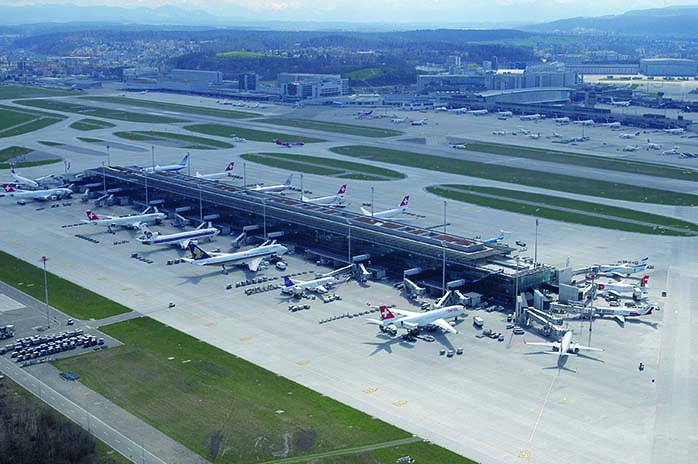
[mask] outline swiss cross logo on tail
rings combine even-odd
[[[10,193],[15,191],[15,190],[12,185],[8,184],[3,184],[3,187],[6,192]]]
[[[89,220],[98,220],[99,218],[93,211],[89,210],[85,212]]]
[[[12,174],[16,174],[15,168],[14,165],[11,165],[10,168],[10,173]]]
[[[227,166],[225,170],[226,172],[230,172],[233,171],[234,166],[234,162],[230,162]]]
[[[645,287],[646,287],[648,283],[649,277],[648,275],[644,275],[641,280],[641,284],[640,286],[644,288]]]
[[[340,188],[337,193],[339,195],[344,195],[346,193],[347,185],[348,184],[343,184]]]
[[[400,202],[400,207],[404,207],[408,206],[409,199],[409,195],[406,195],[403,199],[401,203]]]
[[[385,320],[394,318],[395,317],[391,311],[385,306],[383,305],[384,306],[380,306],[379,311],[380,309],[381,320]]]

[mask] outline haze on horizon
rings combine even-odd
[[[0,0],[2,6],[24,6],[45,4],[86,6],[93,7],[100,5],[126,8],[175,6],[189,10],[200,10],[214,16],[236,18],[258,21],[264,20],[361,23],[453,25],[502,24],[531,24],[582,16],[590,17],[624,13],[631,10],[677,6],[698,6],[698,0],[498,0],[471,0],[466,3],[462,0],[327,0],[321,3],[314,0],[101,0],[97,2],[90,0],[54,0],[50,1],[14,0]]]

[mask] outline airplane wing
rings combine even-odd
[[[248,267],[252,272],[256,272],[261,264],[263,260],[263,257],[258,257],[253,259],[247,263]]]
[[[393,314],[405,317],[414,316],[421,314],[423,313],[421,313],[395,308],[390,308],[390,310]]]
[[[581,345],[574,343],[571,346],[573,349],[576,348],[580,350],[595,351],[599,352],[604,350],[600,348],[598,348],[587,346]]]
[[[328,290],[324,285],[320,285],[313,288],[313,290],[317,293],[327,293],[328,291]]]
[[[431,324],[437,326],[443,330],[452,333],[458,333],[458,331],[443,319],[435,319]]]
[[[140,229],[141,226],[146,224],[140,221],[136,221],[136,222],[128,224],[128,226],[134,229]]]
[[[525,342],[526,345],[538,346],[551,347],[559,347],[560,343],[546,342]]]
[[[192,241],[189,239],[185,239],[180,241],[179,242],[179,246],[183,249],[188,249],[189,247],[189,245]]]

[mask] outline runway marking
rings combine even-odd
[[[139,292],[134,295],[134,296],[138,297],[142,297],[145,296],[145,293],[141,292]]]
[[[528,441],[530,446],[531,444],[540,421],[542,417],[543,413],[553,389],[555,382],[559,376],[560,372],[559,368],[557,374],[553,378],[550,384],[546,394],[542,405],[533,427],[531,434]]]
[[[252,340],[252,337],[248,336],[244,337],[240,337],[242,338],[238,339],[242,342],[248,342]]]
[[[405,400],[398,400],[398,401],[391,403],[395,406],[398,407],[402,407],[406,405],[407,403],[407,401]]]
[[[531,455],[531,454],[530,450],[522,450],[518,455],[519,458],[524,459],[529,459]]]
[[[216,327],[218,324],[215,322],[210,322],[206,324],[207,327],[212,328]]]
[[[295,363],[300,366],[305,366],[309,364],[310,364],[310,360],[302,360]]]
[[[378,389],[374,387],[370,387],[361,391],[366,394],[370,394],[374,393],[378,391]]]
[[[192,321],[195,321],[201,319],[201,317],[197,315],[193,315],[191,318]]]
[[[120,290],[124,291],[129,291],[134,290],[130,287],[125,287]]]
[[[102,281],[108,280],[107,279],[107,277],[105,276],[100,276],[96,279]]]

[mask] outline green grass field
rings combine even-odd
[[[453,157],[438,156],[366,146],[344,146],[330,149],[335,153],[365,160],[376,161],[398,165],[492,180],[578,194],[644,203],[650,203],[683,206],[698,206],[698,195],[674,192],[635,185],[609,182],[592,179],[559,174],[545,175],[539,171],[501,165],[471,161]]]
[[[244,119],[261,116],[257,113],[219,108],[212,108],[147,100],[124,97],[94,96],[88,96],[83,98],[94,101],[112,103],[146,108],[150,108],[189,114],[211,116],[229,119]]]
[[[130,309],[74,284],[47,271],[47,279],[49,291],[49,305],[73,317],[80,319],[100,319],[124,313],[130,312]],[[0,268],[0,279],[6,283],[41,301],[45,300],[44,277],[40,256],[37,256],[36,263],[28,263],[4,252],[0,251],[0,260],[3,264]],[[50,259],[46,269],[51,269]]]
[[[256,153],[240,155],[243,159],[269,166],[307,173],[350,178],[346,176],[359,176],[363,180],[392,180],[406,178],[404,174],[391,170],[377,167],[366,164],[350,162],[328,158],[282,153]],[[357,180],[357,177],[350,177]]]
[[[246,463],[276,461],[280,459],[272,453],[284,450],[284,443],[288,444],[288,458],[301,458],[301,462],[320,462],[309,456],[368,445],[381,445],[394,440],[411,439],[410,434],[239,358],[148,318],[140,318],[100,328],[106,333],[125,343],[120,347],[54,362],[59,369],[77,372],[85,384],[146,421],[199,454],[216,463]],[[458,464],[471,462],[448,451],[421,443],[417,443],[393,452],[388,448],[377,450],[374,461],[362,458],[333,460],[322,462],[390,462],[407,453],[423,457],[423,462],[434,464]]]
[[[120,131],[113,134],[119,137],[130,140],[158,142],[171,141],[186,142],[194,145],[186,145],[179,148],[204,149],[212,149],[233,148],[234,145],[216,140],[207,138],[169,132],[151,131]]]
[[[15,146],[10,146],[0,150],[0,162],[6,162],[9,160],[32,152],[33,150],[25,147]]]
[[[673,218],[639,211],[558,197],[504,189],[456,184],[447,184],[427,187],[427,191],[445,198],[511,212],[571,223],[624,231],[658,235],[685,236],[698,236],[698,224],[688,222]],[[639,224],[628,221],[639,221]],[[595,215],[602,215],[608,217],[600,217]]]
[[[61,146],[65,144],[59,142],[49,141],[40,140],[39,143],[46,146],[52,147]]]
[[[284,133],[263,131],[219,124],[195,124],[186,126],[184,128],[191,131],[211,135],[230,138],[238,137],[253,141],[266,142],[272,143],[275,138],[285,141],[290,141],[294,142],[301,141],[305,143],[312,143],[325,142],[326,140],[309,137],[292,135]]]
[[[88,131],[115,127],[115,124],[105,121],[98,120],[96,119],[86,118],[75,122],[70,125],[71,128],[82,131]]]
[[[5,85],[0,87],[0,99],[34,98],[39,97],[66,96],[72,96],[79,95],[78,92],[55,89],[35,87]]]
[[[105,141],[101,139],[88,137],[75,137],[79,140],[88,143],[105,143]]]
[[[0,137],[9,137],[28,133],[46,127],[62,120],[63,116],[56,114],[32,111],[19,109],[4,105],[0,105]]]
[[[466,143],[466,151],[470,151],[508,156],[580,166],[661,177],[693,181],[698,181],[698,171],[685,168],[627,159],[619,159],[601,156],[554,150],[542,148],[518,146],[476,141]]]
[[[405,134],[401,131],[369,126],[358,125],[330,122],[302,119],[265,118],[258,121],[262,123],[307,129],[329,132],[376,138],[392,137]]]
[[[123,111],[84,105],[55,100],[40,99],[34,100],[16,100],[14,103],[26,106],[41,108],[56,111],[79,114],[108,119],[145,123],[170,123],[185,122],[185,120],[171,117]]]

